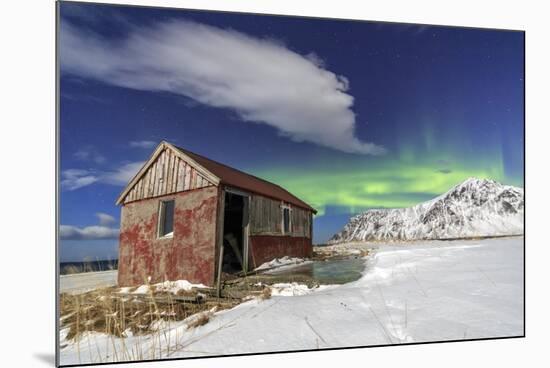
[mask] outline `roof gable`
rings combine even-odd
[[[178,192],[201,188],[219,184],[220,179],[192,159],[169,143],[162,141],[148,160],[130,182],[117,199],[116,204],[126,203],[138,200],[160,196]]]

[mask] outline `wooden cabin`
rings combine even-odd
[[[277,185],[163,141],[120,195],[116,203],[121,206],[121,223],[119,247],[118,282],[119,286],[129,286],[142,284],[147,280],[153,283],[169,280],[184,279],[194,283],[214,285],[219,274],[248,272],[265,262],[284,256],[310,257],[312,253],[312,216],[317,212],[311,206]]]

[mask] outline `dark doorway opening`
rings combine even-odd
[[[222,272],[225,273],[234,274],[244,270],[246,263],[244,259],[246,254],[245,249],[245,228],[248,222],[248,197],[230,192],[226,192],[225,196],[224,219],[223,244],[223,249]]]

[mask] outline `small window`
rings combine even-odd
[[[286,206],[284,206],[283,209],[283,220],[282,218],[283,226],[283,234],[289,234],[291,231],[290,207]]]
[[[162,201],[160,205],[159,231],[159,237],[169,237],[173,236],[174,209],[174,201],[172,200],[170,201]]]

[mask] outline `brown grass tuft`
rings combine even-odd
[[[271,288],[269,287],[263,287],[265,288],[261,291],[259,296],[261,300],[266,300],[271,298]]]

